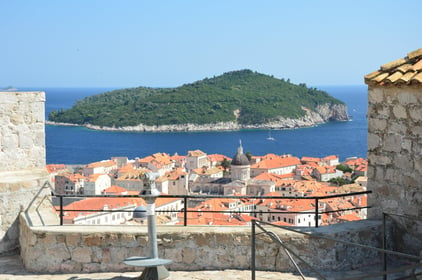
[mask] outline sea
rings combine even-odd
[[[250,130],[207,132],[117,132],[90,130],[84,127],[46,125],[46,158],[47,164],[82,164],[109,159],[113,157],[124,156],[130,159],[141,158],[155,153],[162,152],[170,154],[186,155],[189,151],[198,149],[208,154],[218,153],[231,157],[236,153],[238,147],[241,142],[244,151],[257,156],[272,153],[281,155],[288,154],[298,157],[306,156],[315,157],[324,157],[330,155],[337,155],[342,161],[350,157],[367,157],[367,85],[354,85],[350,86],[317,86],[317,88],[323,90],[346,103],[351,121],[331,122],[313,127],[281,130]],[[70,108],[76,101],[85,97],[109,91],[116,88],[32,88],[22,88],[18,90],[40,90],[46,92],[46,118],[51,111]]]

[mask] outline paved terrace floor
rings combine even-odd
[[[135,280],[140,276],[141,272],[130,272],[126,273],[118,272],[96,273],[55,274],[38,274],[25,271],[19,255],[12,255],[10,256],[0,256],[0,280],[29,280],[33,279],[38,280]],[[167,280],[218,280],[222,279],[227,280],[238,280],[251,279],[251,271],[241,270],[222,270],[220,271],[170,271],[170,276]],[[262,271],[256,271],[256,280],[291,280],[302,279],[299,275],[291,273],[272,272]],[[362,276],[366,272],[358,271],[347,271],[328,274],[322,273],[329,280],[344,279]],[[382,280],[382,277],[371,277],[363,279]],[[314,280],[319,279],[315,277],[306,276],[306,280]],[[415,279],[422,279],[420,275]],[[395,277],[387,279],[399,279]]]
[[[136,279],[140,276],[141,272],[131,272],[125,273],[119,272],[97,273],[56,274],[35,274],[24,270],[22,262],[18,255],[14,255],[10,256],[0,256],[0,280],[28,280],[32,279],[45,280],[123,280],[132,280]],[[251,272],[243,270],[224,270],[220,271],[170,271],[170,276],[169,280],[209,280],[214,279],[236,280],[251,279]],[[256,280],[270,280],[281,279],[292,280],[301,279],[300,277],[291,273],[269,272],[264,272],[260,271],[256,273]],[[316,278],[306,278],[309,279],[318,279]]]

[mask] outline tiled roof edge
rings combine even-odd
[[[394,84],[401,85],[406,84],[413,85],[418,84],[422,84],[422,48],[421,48],[407,54],[407,56],[382,65],[379,70],[373,72],[369,74],[365,75],[364,79],[366,84],[371,85],[390,85]]]

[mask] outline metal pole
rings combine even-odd
[[[184,226],[187,226],[187,196],[185,196],[184,199]]]
[[[62,227],[63,223],[64,212],[63,209],[63,198],[64,197],[60,196],[60,215],[59,213],[60,217],[60,224]]]
[[[153,202],[149,204],[147,204],[147,208],[148,236],[149,251],[150,251],[149,257],[152,259],[157,259],[158,257],[158,249],[157,240],[156,225],[154,209],[155,207],[155,203]]]
[[[383,211],[382,216],[383,216],[382,231],[382,237],[383,235],[382,242],[382,249],[385,250],[386,250],[386,241],[387,243],[386,236],[386,215]],[[382,257],[383,265],[383,269],[384,273],[388,272],[387,271],[387,255],[385,251],[384,250]],[[383,279],[386,280],[387,280],[387,275],[388,274],[384,274]]]
[[[138,279],[147,280],[160,280],[169,278],[169,273],[163,265],[170,264],[173,261],[166,259],[160,259],[158,256],[158,252],[157,237],[155,215],[155,200],[160,194],[155,185],[155,178],[158,177],[151,173],[146,173],[144,180],[144,188],[140,194],[141,197],[143,197],[147,204],[146,213],[148,224],[148,237],[149,257],[139,257],[137,256],[128,258],[123,262],[127,265],[138,266],[144,266],[145,268]]]
[[[251,242],[251,264],[252,280],[255,280],[256,278],[255,273],[256,275],[255,269],[256,271],[255,264],[255,257],[256,242],[255,237],[256,239],[256,235],[255,230],[256,232],[255,224],[256,224],[255,220],[252,220],[252,225]]]
[[[315,198],[315,227],[318,227],[319,219],[318,217],[319,213],[319,202],[318,198]]]

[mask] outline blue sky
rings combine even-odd
[[[363,76],[378,69],[380,65],[405,56],[409,52],[422,47],[422,39],[420,35],[422,0],[387,1],[335,0],[297,0],[293,1],[273,0],[254,1],[242,0],[215,0],[209,1],[191,0],[117,1],[97,0],[46,1],[40,0],[0,0],[0,86],[26,86],[43,87],[64,86],[87,87],[132,87],[136,86],[173,87],[221,74],[233,70],[248,69],[312,86],[325,85],[354,85],[363,84]]]

